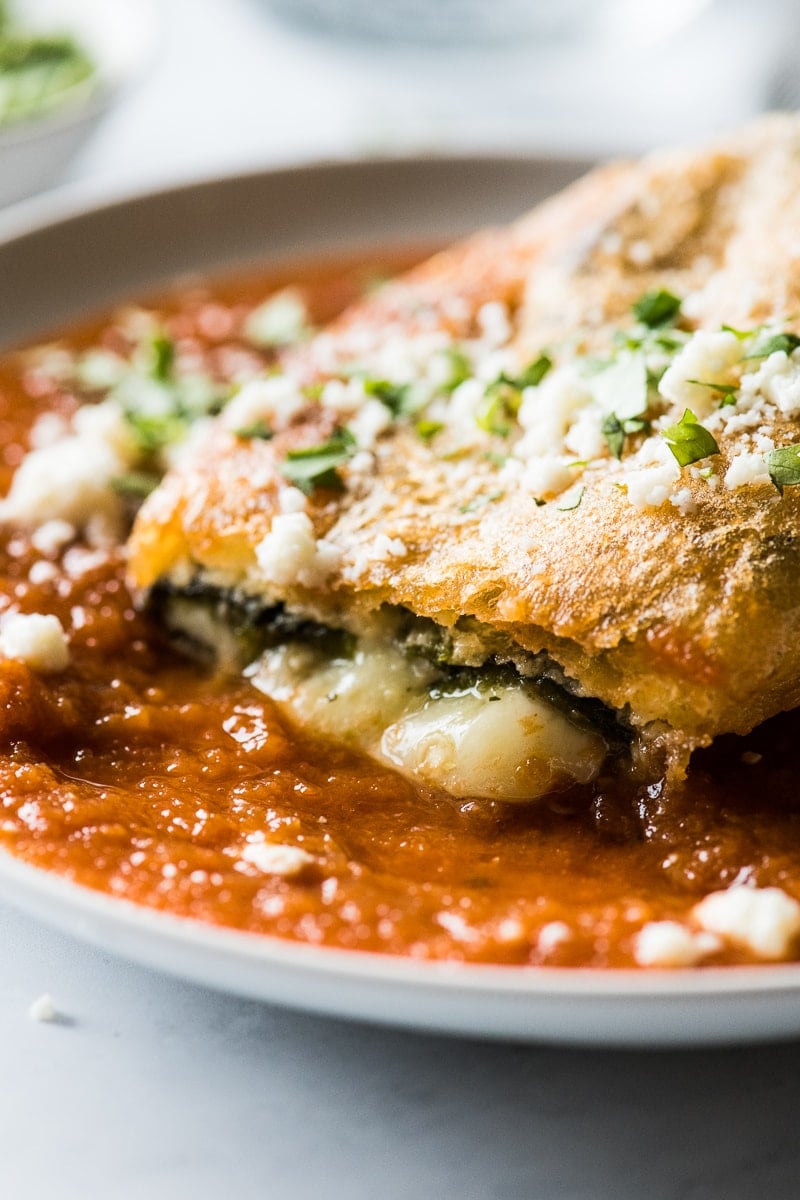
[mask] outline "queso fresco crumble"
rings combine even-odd
[[[297,744],[241,678],[225,685],[169,651],[126,597],[121,549],[136,504],[218,419],[240,438],[273,438],[312,400],[335,415],[334,433],[322,443],[285,457],[279,515],[256,553],[261,574],[317,582],[346,561],[347,548],[314,536],[307,500],[321,481],[348,488],[376,469],[375,449],[384,433],[400,422],[439,454],[464,463],[459,511],[467,521],[510,489],[570,513],[591,487],[615,487],[637,508],[668,506],[688,515],[720,490],[769,485],[775,498],[800,481],[800,447],[773,436],[782,420],[800,416],[800,339],[780,322],[752,329],[693,330],[685,316],[692,304],[662,290],[642,296],[605,356],[568,346],[545,346],[523,359],[515,341],[514,316],[500,303],[485,304],[470,337],[455,339],[423,322],[415,334],[350,332],[348,367],[322,385],[292,367],[291,346],[307,339],[316,317],[313,279],[246,306],[207,292],[154,311],[130,309],[88,339],[69,337],[10,359],[0,380],[8,413],[21,395],[39,407],[0,513],[7,532],[0,652],[30,719],[21,736],[11,718],[4,748],[5,842],[16,854],[143,903],[288,937],[416,955],[510,962],[660,967],[790,958],[800,936],[800,904],[778,882],[789,870],[781,857],[773,876],[732,840],[702,857],[714,830],[721,789],[698,782],[709,823],[692,844],[682,826],[674,852],[639,843],[618,813],[612,839],[601,833],[614,800],[560,801],[543,814],[453,804],[422,794],[374,765]],[[406,554],[402,539],[379,533],[372,552],[387,563]],[[487,456],[495,468],[493,485],[471,487],[470,458]],[[321,372],[333,363],[324,334],[314,340],[313,359]],[[369,850],[350,843],[365,814],[374,837]],[[758,751],[742,749],[743,769],[767,770]],[[584,880],[582,897],[564,889],[565,868]],[[670,814],[651,815],[669,848]],[[52,750],[42,732],[50,720],[58,732]],[[449,858],[460,820],[459,867]]]

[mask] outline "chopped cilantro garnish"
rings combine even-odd
[[[149,348],[152,358],[151,371],[153,378],[160,382],[167,383],[172,379],[175,360],[175,346],[173,341],[162,333],[156,333],[153,337]]]
[[[476,412],[475,419],[478,426],[487,432],[504,437],[509,435],[521,403],[521,394],[517,387],[505,377],[501,375],[497,380],[490,384]]]
[[[136,442],[140,454],[148,459],[156,455],[167,446],[182,441],[187,434],[189,422],[183,415],[175,411],[154,415],[138,410],[132,405],[124,408],[124,417]]]
[[[686,409],[679,423],[662,430],[662,434],[678,464],[684,467],[719,452],[719,448],[712,434],[701,424],[691,410]]]
[[[273,432],[263,419],[254,421],[249,425],[238,428],[233,431],[235,436],[244,440],[270,440],[273,436]]]
[[[505,493],[502,491],[496,491],[492,493],[479,495],[463,505],[459,506],[459,513],[464,514],[474,512],[483,508],[489,504],[494,503],[503,498]]]
[[[445,352],[450,370],[448,376],[441,385],[441,390],[446,393],[450,393],[472,375],[472,367],[469,359],[465,352],[457,344],[447,348]]]
[[[556,507],[559,511],[571,511],[578,508],[582,501],[585,491],[585,486],[582,484],[577,484],[561,495]]]
[[[782,351],[789,355],[800,346],[800,337],[790,332],[783,332],[768,337],[757,343],[754,349],[745,358],[750,359],[758,359],[767,357],[776,352]]]
[[[726,324],[722,324],[721,331],[731,333],[739,340],[743,340],[752,335],[753,330],[744,330]]]
[[[430,440],[445,427],[442,422],[422,419],[416,425],[416,431],[419,437],[426,441]]]
[[[534,360],[515,378],[507,380],[521,390],[527,387],[538,386],[549,372],[553,365],[552,361],[546,354],[542,354]]]
[[[621,459],[624,445],[625,435],[623,424],[615,414],[611,413],[604,421],[602,425],[602,433],[604,438],[613,457],[617,459]]]
[[[766,463],[771,480],[782,495],[784,487],[800,485],[800,445],[791,445],[776,449],[767,454]]]
[[[723,397],[719,407],[734,406],[737,402],[736,393],[739,391],[740,384],[723,384],[710,381],[704,381],[696,379],[691,379],[686,382],[699,386],[708,388],[716,392]]]
[[[336,428],[326,442],[317,445],[289,451],[284,461],[278,465],[282,475],[309,496],[317,487],[337,489],[341,490],[343,485],[337,469],[350,459],[355,452],[356,440],[348,428]]]
[[[365,378],[363,382],[363,387],[366,394],[379,400],[396,417],[403,415],[408,411],[407,406],[411,389],[409,384],[397,384],[385,379]]]
[[[651,329],[655,329],[673,322],[678,316],[681,305],[680,299],[665,289],[658,289],[644,294],[632,307],[633,313],[637,320]]]
[[[111,484],[115,491],[121,495],[137,499],[144,499],[157,487],[160,481],[160,475],[151,472],[131,470],[111,480]]]

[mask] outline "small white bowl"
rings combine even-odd
[[[67,98],[56,109],[0,128],[0,206],[22,199],[44,189],[57,180],[69,161],[89,137],[103,117],[128,85],[140,75],[153,56],[157,42],[159,23],[156,0],[29,0],[19,8],[26,27],[48,32],[73,34],[96,63],[97,79],[95,86],[87,93],[76,87],[75,98]]]

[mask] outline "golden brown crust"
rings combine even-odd
[[[341,568],[320,587],[305,589],[295,582],[269,593],[331,619],[391,603],[448,624],[467,613],[532,650],[547,649],[585,691],[630,712],[635,723],[666,722],[691,747],[725,731],[744,731],[776,711],[800,704],[800,498],[789,489],[781,497],[770,482],[704,492],[694,512],[669,505],[637,509],[625,495],[619,464],[609,456],[587,471],[581,505],[565,511],[513,486],[472,512],[464,501],[491,491],[497,471],[481,449],[445,460],[408,429],[397,427],[377,440],[374,472],[349,479],[346,492],[319,491],[309,505],[315,533],[344,550]],[[362,302],[325,335],[345,360],[353,331],[415,326],[420,314],[462,337],[486,300],[502,299],[515,313],[516,339],[529,355],[570,336],[579,348],[603,346],[642,293],[658,285],[692,297],[691,314],[699,326],[746,325],[800,311],[800,120],[772,117],[710,152],[677,152],[601,169],[505,231],[484,234],[431,260],[376,300]],[[276,460],[323,419],[312,410],[298,417],[279,441],[247,443],[220,429],[188,465],[170,476],[142,510],[131,544],[131,573],[142,588],[190,563],[235,583],[244,583],[279,505]],[[406,552],[388,557],[374,554],[376,532],[401,541]],[[772,430],[778,446],[797,439],[797,421],[787,419]],[[721,439],[721,475],[738,447],[732,437]],[[703,483],[686,477],[688,491],[698,496]],[[301,368],[314,376],[313,350]]]

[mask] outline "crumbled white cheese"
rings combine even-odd
[[[680,511],[684,515],[688,515],[696,511],[697,505],[694,499],[690,488],[684,487],[670,496],[670,503]]]
[[[192,422],[186,435],[164,445],[159,452],[160,461],[164,470],[171,469],[191,460],[200,445],[215,425],[214,419],[210,417],[197,417]]]
[[[400,537],[391,538],[386,533],[379,533],[375,538],[373,542],[373,556],[379,560],[384,560],[391,557],[403,557],[408,553],[406,545]]]
[[[347,465],[348,474],[354,476],[369,474],[373,469],[375,465],[375,457],[371,452],[362,450],[355,453],[349,461]]]
[[[729,489],[733,489],[750,484],[763,483],[770,483],[770,477],[763,455],[742,451],[733,455],[724,477],[724,484]]]
[[[694,921],[701,929],[743,946],[761,959],[778,960],[787,957],[800,930],[800,904],[783,890],[776,887],[756,888],[745,885],[739,885],[709,894],[694,907],[691,914]]]
[[[63,671],[69,664],[68,639],[58,618],[54,615],[34,613],[30,614],[12,613],[0,618],[0,652],[4,657],[23,661],[33,669],[45,673]]]
[[[57,1016],[57,1010],[51,994],[44,993],[31,1003],[28,1012],[29,1018],[34,1021],[41,1022],[53,1022]]]
[[[266,378],[251,380],[244,385],[225,408],[222,418],[225,427],[234,432],[241,429],[246,429],[262,421],[273,431],[278,432],[286,428],[292,420],[309,402],[296,381],[289,374],[277,374]]]
[[[279,488],[278,497],[278,503],[280,512],[284,514],[302,512],[306,510],[307,506],[307,498],[300,489],[292,486],[283,486]]]
[[[649,265],[653,260],[654,254],[652,246],[647,241],[639,239],[633,242],[627,247],[627,255],[630,262],[636,266],[645,267]]]
[[[485,303],[477,312],[477,322],[483,339],[493,346],[501,346],[508,342],[512,333],[508,310],[504,303],[497,301]]]
[[[265,874],[289,877],[297,875],[307,866],[315,862],[315,858],[301,847],[256,841],[247,843],[240,852],[240,859]]]
[[[392,423],[392,416],[386,406],[377,399],[370,398],[364,401],[357,413],[349,423],[348,428],[355,438],[359,449],[369,451],[374,447],[376,440]]]
[[[538,949],[543,955],[547,955],[572,937],[571,929],[564,921],[552,921],[543,926],[539,932],[537,942]]]
[[[341,414],[350,414],[357,412],[366,399],[363,382],[360,378],[355,377],[347,380],[332,379],[325,383],[320,396],[320,402],[322,406]]]
[[[776,351],[767,358],[756,372],[747,377],[745,395],[756,393],[762,395],[779,410],[784,417],[793,418],[800,414],[800,363],[782,351]]]
[[[58,575],[58,571],[54,563],[48,560],[38,560],[32,564],[28,572],[28,578],[31,583],[35,585],[40,585],[48,582],[52,582]]]
[[[31,545],[40,553],[54,557],[63,547],[75,539],[77,535],[75,527],[62,519],[56,518],[46,521],[34,530],[31,536]]]
[[[741,361],[743,353],[741,342],[733,333],[725,331],[719,332],[698,331],[678,353],[662,377],[659,386],[659,392],[666,399],[680,408],[688,407],[701,419],[719,406],[719,395],[711,388],[702,386],[694,381],[726,384],[734,381],[732,371]]]
[[[708,933],[698,933],[680,922],[672,920],[647,922],[634,938],[634,958],[640,966],[670,968],[692,966],[720,947],[719,939]]]
[[[575,470],[570,468],[568,464],[570,460],[563,457],[551,455],[543,455],[538,457],[532,457],[525,463],[523,471],[519,478],[521,487],[534,497],[542,497],[560,493],[575,480]]]
[[[309,331],[307,310],[301,295],[294,289],[288,288],[275,294],[262,304],[251,311],[245,322],[243,331],[246,338],[254,344],[263,347],[271,347],[291,344],[304,338]]]
[[[69,429],[69,423],[63,415],[55,412],[44,412],[37,417],[30,431],[30,444],[33,449],[39,449],[52,445],[68,435]]]
[[[565,436],[575,417],[593,401],[593,395],[586,380],[582,379],[575,366],[566,366],[550,372],[538,386],[524,389],[517,420],[525,433],[514,449],[515,456],[528,461],[542,454],[558,455],[563,453]]]
[[[122,463],[129,464],[138,456],[138,450],[130,425],[118,403],[110,399],[98,404],[86,404],[77,409],[72,420],[73,435],[83,444],[97,443],[112,449]]]
[[[629,501],[637,508],[659,507],[670,497],[675,481],[680,477],[680,470],[675,460],[670,461],[665,458],[660,462],[637,469],[627,470],[621,478],[625,485]]]
[[[296,583],[309,588],[317,587],[323,583],[336,571],[341,561],[341,550],[324,539],[316,539],[312,523],[306,512],[292,512],[278,515],[274,518],[271,530],[256,547],[256,555],[261,577],[264,581],[282,587]]]
[[[136,463],[138,452],[122,413],[114,402],[107,401],[102,404],[80,408],[73,419],[74,433],[55,443],[30,452],[23,460],[15,474],[7,497],[0,504],[0,520],[27,526],[37,526],[58,519],[81,530],[92,516],[100,516],[113,537],[122,536],[122,504],[111,483]]]

